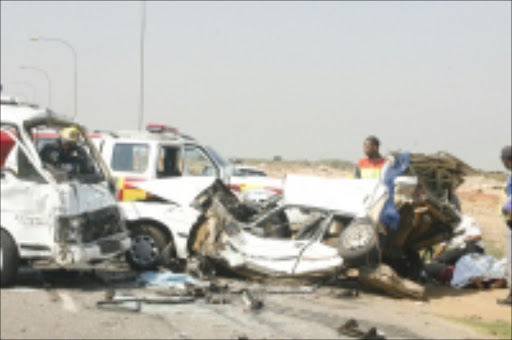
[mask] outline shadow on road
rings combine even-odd
[[[136,280],[138,274],[126,269],[106,269],[84,270],[77,270],[73,271],[60,269],[46,270],[38,270],[30,268],[21,268],[19,272],[16,285],[10,289],[57,289],[62,288],[74,290],[91,291],[102,291],[108,288],[135,288],[140,286]]]

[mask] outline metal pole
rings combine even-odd
[[[77,60],[77,53],[75,49],[70,43],[65,40],[59,38],[37,37],[33,37],[29,39],[32,41],[39,41],[37,40],[46,41],[54,41],[59,42],[63,44],[69,48],[72,52],[73,56],[74,68],[74,112],[73,119],[76,119],[77,115]]]
[[[34,67],[30,66],[20,66],[20,69],[27,70],[25,69],[29,69],[40,72],[41,73],[46,77],[48,84],[48,107],[51,107],[51,80],[47,72],[39,68]]]
[[[146,6],[145,1],[141,1],[142,9],[141,25],[140,46],[140,106],[139,119],[138,126],[139,130],[142,130],[143,123],[144,109],[144,45],[145,27],[146,21],[145,23]]]

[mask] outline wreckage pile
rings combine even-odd
[[[472,174],[476,171],[459,159],[447,153],[439,153],[434,155],[410,154],[410,164],[406,174],[416,176],[418,180],[418,186],[413,207],[405,205],[401,212],[402,224],[401,222],[402,235],[412,228],[416,229],[407,240],[403,237],[402,242],[406,242],[413,250],[418,251],[453,237],[453,230],[460,221],[460,206],[455,194],[455,189],[463,183],[463,176]]]
[[[287,244],[269,240],[264,241],[245,234],[243,230],[257,229],[258,223],[250,224],[263,215],[270,217],[276,209],[275,202],[270,206],[258,211],[242,204],[221,183],[211,186],[199,199],[197,205],[204,215],[192,229],[189,245],[196,259],[200,259],[198,268],[203,267],[206,262],[214,262],[235,271],[240,275],[254,278],[260,275],[300,276],[312,270],[302,267],[311,256],[321,256],[327,269],[338,267],[343,260],[344,267],[359,267],[362,281],[368,285],[383,289],[394,296],[406,296],[425,299],[424,289],[411,282],[399,280],[406,279],[418,280],[424,266],[420,252],[454,236],[454,228],[461,222],[454,191],[463,181],[463,176],[472,173],[472,169],[452,155],[442,153],[434,155],[410,154],[409,165],[402,175],[414,177],[418,180],[404,185],[395,183],[394,190],[394,205],[400,217],[398,227],[382,225],[376,220],[368,220],[376,234],[361,238],[361,242],[372,239],[374,243],[358,247],[359,255],[349,258],[347,254],[341,254],[342,260],[336,255],[340,248],[326,241],[332,223],[341,225],[336,234],[329,236],[342,240],[344,230],[350,227],[364,228],[353,223],[358,221],[354,217],[338,215],[326,209],[322,210],[322,223],[317,223],[308,228],[320,243],[316,244],[313,238],[303,244]],[[280,218],[267,218],[267,222],[277,226],[282,222]],[[335,275],[336,271],[322,270],[323,275]],[[292,238],[291,242],[301,242],[301,238]],[[304,249],[297,252],[291,251],[296,248]],[[271,253],[277,256],[266,259]],[[362,268],[369,265],[372,269]],[[339,192],[346,195],[350,192]]]
[[[460,222],[460,206],[455,194],[456,188],[464,182],[463,176],[474,174],[475,170],[454,156],[446,153],[440,153],[432,155],[417,154],[410,154],[410,161],[404,175],[417,177],[418,183],[412,198],[402,198],[395,188],[395,205],[400,215],[400,223],[397,229],[388,228],[382,244],[382,264],[372,268],[360,268],[360,280],[365,284],[385,291],[393,296],[407,296],[420,299],[427,298],[423,287],[403,278],[408,278],[416,281],[420,279],[423,263],[419,252],[454,237],[454,229]]]
[[[410,154],[410,163],[411,173],[420,179],[431,194],[440,199],[448,192],[454,190],[464,182],[463,176],[471,175],[477,173],[474,169],[459,159],[448,153],[440,152],[433,155],[418,154],[420,153]]]

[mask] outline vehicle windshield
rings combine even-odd
[[[227,174],[229,175],[233,175],[234,169],[235,169],[233,165],[228,161],[222,157],[219,153],[209,146],[205,146],[206,149],[210,155],[214,158],[215,162],[223,168],[224,168]]]
[[[84,132],[79,126],[71,125],[66,126],[58,125],[43,125],[32,126],[28,131],[35,145],[44,168],[49,171],[58,182],[63,182],[74,180],[84,183],[92,184],[101,182],[106,179],[98,160],[92,151],[93,145],[88,143],[88,140],[84,136]]]

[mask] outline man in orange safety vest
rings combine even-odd
[[[374,136],[369,136],[365,139],[364,146],[364,152],[367,158],[362,158],[358,160],[358,164],[355,166],[354,173],[354,178],[369,179],[378,179],[380,175],[380,172],[386,161],[386,159],[382,157],[379,151],[380,143],[379,139]]]

